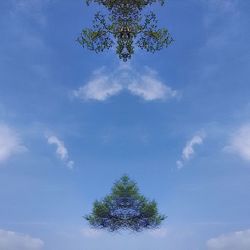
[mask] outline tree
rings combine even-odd
[[[93,228],[100,229],[105,229],[111,232],[122,230],[125,230],[123,229],[139,232],[145,229],[153,229],[158,228],[164,219],[167,217],[158,213],[157,205],[155,201],[148,201],[144,196],[140,194],[136,183],[130,179],[126,174],[121,179],[114,184],[111,194],[107,196],[101,201],[95,201],[92,212],[90,215],[85,216],[85,218]]]
[[[96,12],[93,23],[93,28],[89,28],[83,29],[77,40],[83,47],[96,52],[96,54],[112,47],[116,44],[116,52],[122,61],[128,61],[134,53],[134,47],[135,45],[142,49],[153,53],[160,50],[165,47],[167,47],[174,41],[166,28],[162,29],[158,29],[156,16],[152,11],[148,14],[143,14],[143,10],[148,6],[152,5],[154,3],[159,1],[162,6],[166,0],[87,0],[88,5],[92,2],[96,3],[106,8],[108,13],[107,15],[101,14],[101,12]]]

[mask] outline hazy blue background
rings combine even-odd
[[[87,8],[82,0],[7,0],[0,2],[0,226],[0,250],[7,250],[101,250],[167,250],[199,250],[208,249],[245,250],[250,249],[250,86],[250,49],[249,16],[250,2],[243,0],[169,0],[165,6],[156,8],[159,18],[159,26],[167,26],[175,41],[171,47],[153,55],[137,50],[132,60],[125,65],[120,63],[113,50],[99,55],[81,48],[75,41],[81,29],[90,25],[96,8]],[[159,231],[142,234],[121,234],[115,235],[96,232],[89,229],[82,216],[90,212],[93,201],[106,195],[114,182],[125,172],[138,183],[142,193],[158,202],[159,210],[169,217]]]

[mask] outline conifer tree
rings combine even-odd
[[[156,202],[147,200],[144,196],[140,194],[136,183],[130,179],[126,174],[120,180],[115,183],[112,189],[111,194],[106,196],[103,200],[95,202],[93,207],[92,214],[85,216],[85,218],[93,228],[99,229],[103,229],[107,230],[111,232],[122,230],[129,230],[138,232],[142,231],[146,229],[154,229],[160,226],[161,222],[167,217],[159,214],[158,211]]]

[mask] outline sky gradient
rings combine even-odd
[[[124,63],[119,61],[113,50],[100,55],[83,49],[75,41],[82,28],[90,25],[97,7],[87,7],[82,0],[7,0],[0,3],[0,118],[0,250],[128,250],[246,250],[250,249],[250,222],[249,218],[250,204],[250,49],[249,16],[250,2],[243,0],[169,0],[164,7],[155,6],[159,21],[159,26],[167,26],[175,41],[170,47],[152,55],[137,49],[131,61]],[[94,200],[102,198],[108,193],[115,180],[125,173],[135,180],[145,196],[158,202],[160,212],[168,216],[160,230],[138,234],[125,233],[113,234],[91,230],[82,217],[90,212]]]

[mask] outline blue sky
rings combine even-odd
[[[138,50],[130,62],[121,64],[113,51],[98,55],[82,48],[74,41],[82,28],[90,25],[97,7],[86,7],[82,0],[9,0],[0,2],[0,200],[0,250],[97,250],[101,249],[162,250],[245,250],[250,249],[250,223],[249,219],[250,201],[250,80],[249,73],[250,63],[249,2],[244,0],[171,0],[163,7],[155,7],[162,26],[167,26],[176,41],[169,48],[153,55]],[[169,217],[160,230],[139,234],[109,234],[91,230],[81,216],[90,212],[93,201],[106,195],[114,182],[125,172],[136,180],[143,194],[149,198],[156,199],[160,211]]]

